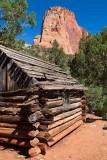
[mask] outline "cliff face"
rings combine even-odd
[[[78,47],[80,39],[84,36],[87,36],[88,34],[88,32],[84,29],[78,25],[75,19],[74,13],[73,13],[65,8],[61,7],[51,7],[46,13],[44,17],[42,28],[42,32],[41,35],[36,36],[34,40],[34,45],[39,45],[47,48],[51,48],[52,46],[53,41],[56,39],[61,47],[63,48],[65,53],[68,54],[74,54],[78,51]]]

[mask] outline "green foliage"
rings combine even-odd
[[[79,55],[78,53],[70,64],[71,74],[81,82],[87,86],[89,87],[89,89],[87,93],[88,101],[89,106],[90,106],[98,112],[104,115],[105,112],[107,112],[107,95],[105,91],[107,90],[107,27],[105,28],[104,28],[102,32],[95,35],[90,35],[87,37],[82,39],[80,43],[79,50]]]
[[[70,73],[69,65],[68,65],[70,60],[71,60],[74,58],[70,55],[68,55],[64,53],[63,48],[61,48],[56,40],[54,40],[53,45],[53,47],[49,49],[48,49],[47,53],[48,51],[49,60],[50,62],[55,64],[62,68],[67,74],[71,74]]]
[[[28,5],[26,0],[0,0],[0,32],[0,43],[6,46],[17,49],[18,46],[20,48],[23,43],[22,40],[17,41],[16,39],[17,35],[18,35],[22,32],[24,27],[27,26],[34,27],[36,25],[35,18],[35,13],[33,12],[28,15],[27,16],[27,11]]]
[[[96,36],[90,36],[85,39],[82,40],[80,44],[80,50],[79,54],[76,55],[71,64],[71,70],[72,74],[74,77],[78,77],[79,80],[86,85],[94,84],[97,85],[102,85],[106,83],[106,80],[103,76],[106,70],[106,66],[107,66],[104,62],[105,57],[102,53],[105,49],[101,44],[100,40],[97,39]]]
[[[104,87],[98,86],[90,85],[88,89],[85,94],[86,94],[87,99],[87,103],[89,107],[90,112],[94,111],[97,115],[102,116],[106,118],[107,118],[107,96],[104,91],[103,88]]]

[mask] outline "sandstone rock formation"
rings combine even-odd
[[[65,53],[68,54],[74,54],[78,51],[78,47],[80,39],[84,36],[87,36],[88,34],[88,32],[84,29],[78,25],[75,19],[74,13],[65,8],[61,7],[51,7],[53,8],[49,8],[45,14],[43,21],[42,30],[41,35],[36,36],[34,40],[34,45],[39,45],[48,48],[52,47],[52,44],[55,39],[56,39],[61,47],[63,47]]]

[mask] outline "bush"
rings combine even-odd
[[[86,91],[85,95],[86,93],[87,102],[89,109],[90,112],[94,111],[96,115],[101,116],[103,116],[105,119],[107,115],[107,95],[106,97],[105,92],[101,86],[95,86],[91,85],[90,87],[89,85],[88,91]]]

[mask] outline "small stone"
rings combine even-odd
[[[105,130],[107,130],[107,124],[105,124],[103,128]]]

